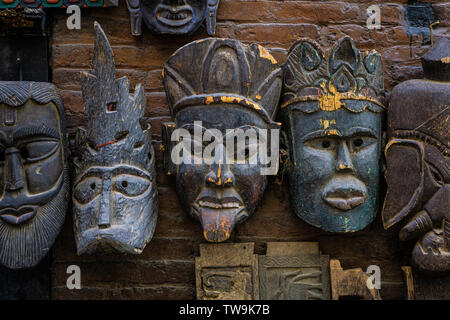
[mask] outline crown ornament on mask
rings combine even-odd
[[[190,43],[179,49],[171,56],[165,65],[163,73],[163,80],[171,112],[174,117],[181,110],[188,107],[202,105],[209,105],[212,109],[215,105],[226,104],[236,104],[253,111],[260,115],[267,123],[278,128],[279,124],[273,121],[277,109],[279,93],[281,89],[281,70],[278,66],[276,61],[265,48],[256,44],[246,45],[237,40],[227,39],[208,38]],[[192,61],[185,63],[187,57]]]
[[[380,101],[384,89],[381,58],[380,54],[374,50],[363,52],[358,51],[353,40],[349,37],[343,37],[326,56],[317,43],[308,39],[301,39],[294,44],[289,52],[285,67],[284,88],[281,109],[294,106],[304,112],[311,113],[319,110],[326,111],[334,111],[344,108],[353,112],[361,112],[367,109],[373,112],[380,112],[385,108]],[[298,102],[319,102],[316,104],[298,104]],[[357,103],[346,104],[346,100],[356,100]]]
[[[142,128],[140,119],[144,116],[146,102],[143,88],[140,83],[136,86],[134,94],[129,93],[130,84],[128,78],[124,77],[115,80],[115,72],[113,52],[106,36],[100,25],[96,21],[94,25],[95,33],[95,43],[93,65],[93,73],[81,72],[81,79],[82,92],[88,124],[86,129],[79,128],[76,138],[76,146],[79,157],[74,161],[78,170],[83,162],[83,166],[96,165],[111,165],[111,163],[120,163],[139,164],[147,168],[153,159],[153,149],[151,145],[151,133],[149,123],[146,128]]]

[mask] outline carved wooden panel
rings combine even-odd
[[[260,292],[260,298],[264,300],[329,300],[330,296],[329,269],[329,257],[320,254],[318,243],[304,242],[281,243],[277,242],[273,243],[267,243],[267,252],[265,256],[259,256]]]
[[[368,275],[360,268],[344,270],[342,268],[339,260],[330,260],[330,266],[331,288],[332,300],[348,299],[377,300],[382,300],[378,289],[370,289],[367,285]]]
[[[258,259],[254,252],[254,243],[242,243],[238,244],[227,243],[223,244],[200,244],[200,256],[195,259],[197,299],[202,300],[255,300],[259,299],[258,267]]]
[[[450,300],[450,275],[446,274],[438,275],[427,274],[420,271],[409,266],[403,266],[402,270],[404,274],[404,279],[407,289],[407,296],[408,300]]]
[[[438,273],[450,272],[450,130],[450,41],[443,38],[422,58],[425,80],[410,80],[397,85],[392,91],[388,119],[388,135],[389,141],[385,149],[387,168],[386,172],[387,192],[382,212],[383,222],[386,229],[403,221],[399,236],[401,240],[418,239],[412,253],[412,265],[423,271]]]

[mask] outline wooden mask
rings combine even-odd
[[[396,86],[392,92],[388,117],[388,143],[385,150],[387,166],[386,177],[388,187],[382,215],[385,228],[389,228],[407,217],[409,221],[402,228],[399,235],[401,240],[420,238],[413,250],[412,256],[413,264],[421,270],[433,272],[450,272],[450,209],[450,133],[450,41],[443,38],[421,59],[426,79],[406,81]]]
[[[216,18],[216,12],[219,4],[219,0],[126,0],[130,14],[132,33],[134,35],[142,35],[142,19],[152,32],[159,34],[193,34],[205,20],[208,35],[212,36],[215,34]]]
[[[332,232],[353,232],[365,228],[376,217],[380,175],[382,135],[382,116],[384,108],[377,98],[383,91],[383,82],[381,58],[377,52],[359,52],[351,38],[345,37],[339,41],[326,56],[315,42],[308,40],[300,40],[291,47],[284,70],[284,84],[280,115],[287,138],[286,145],[289,150],[289,177],[291,201],[295,213],[302,219],[316,227]]]
[[[23,82],[0,82],[0,170],[2,177],[0,181],[0,263],[11,269],[29,268],[37,265],[45,256],[55,241],[64,221],[69,199],[69,177],[67,161],[67,153],[66,132],[63,103],[57,89],[52,83]]]
[[[81,73],[82,90],[88,124],[86,129],[80,128],[77,133],[76,142],[77,156],[74,160],[75,166],[75,177],[73,187],[74,228],[78,254],[108,251],[112,249],[122,252],[139,254],[150,240],[156,225],[158,205],[157,191],[155,179],[154,155],[150,127],[141,121],[145,108],[144,90],[140,84],[136,86],[134,94],[129,94],[129,80],[125,77],[116,80],[113,53],[105,34],[98,23],[95,23],[94,73]]]
[[[263,164],[254,162],[255,153],[245,151],[246,155],[244,162],[233,164],[226,151],[228,157],[210,160],[205,155],[209,146],[198,140],[196,132],[200,133],[200,140],[213,132],[218,132],[224,137],[239,128],[243,133],[264,129],[272,133],[271,129],[278,129],[280,125],[272,120],[276,114],[281,88],[281,70],[272,56],[260,45],[245,45],[236,40],[208,38],[190,43],[176,51],[165,64],[163,76],[166,93],[174,122],[163,125],[164,158],[166,173],[175,175],[177,192],[184,209],[201,222],[205,239],[212,242],[222,242],[229,238],[235,225],[251,216],[261,201],[267,184],[267,176],[262,174]],[[179,145],[177,139],[173,137],[174,130],[186,132],[185,141],[191,141],[194,149],[192,155],[190,148],[185,152],[192,156],[193,162],[176,164],[172,157],[175,144]],[[278,163],[278,148],[274,155]],[[197,157],[197,147],[201,156]],[[246,150],[252,150],[247,144]],[[261,148],[265,153],[267,148]]]

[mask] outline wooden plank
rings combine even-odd
[[[359,268],[344,270],[342,268],[339,260],[330,260],[330,266],[331,288],[332,300],[356,299],[367,300],[382,300],[378,289],[369,289],[367,285],[368,275]]]

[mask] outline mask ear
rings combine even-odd
[[[215,35],[216,21],[216,16],[217,8],[219,4],[219,0],[208,0],[207,3],[206,22],[206,26],[207,32],[209,36],[213,36]]]
[[[413,210],[417,203],[423,190],[424,172],[424,153],[422,144],[414,140],[398,139],[393,139],[387,145],[385,151],[386,161],[387,167],[385,176],[387,183],[387,192],[382,212],[382,218],[385,229],[389,228],[401,220]]]
[[[172,122],[165,122],[167,123],[162,123],[162,134],[163,152],[163,156],[164,170],[167,175],[170,175],[174,173],[176,169],[174,164],[171,159],[171,155],[174,142],[171,141],[171,137],[173,132],[175,129],[175,124]]]

